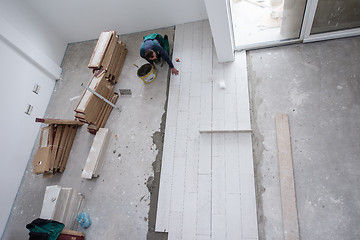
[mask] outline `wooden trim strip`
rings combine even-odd
[[[283,222],[284,240],[299,240],[300,238],[299,234],[298,219],[296,201],[295,187],[293,169],[293,164],[291,148],[291,144],[289,123],[288,114],[276,114],[275,118],[276,120],[276,126],[277,146],[278,152],[279,170],[281,198],[282,210]]]

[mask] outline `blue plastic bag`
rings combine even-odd
[[[91,225],[91,221],[90,217],[88,213],[83,212],[81,213],[77,216],[77,220],[82,228],[87,228]]]

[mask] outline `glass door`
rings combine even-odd
[[[353,36],[360,35],[360,0],[312,0],[311,4],[309,7],[309,19],[306,27],[304,32],[304,42],[316,41],[336,38]]]
[[[301,34],[301,30],[305,12],[306,0],[230,0],[231,13],[232,17],[235,46],[237,50],[271,46],[274,45],[278,45],[294,41],[300,41]]]

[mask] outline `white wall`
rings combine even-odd
[[[42,117],[44,114],[53,90],[55,81],[42,71],[38,69],[15,50],[8,46],[0,37],[0,66],[2,66],[2,71],[0,81],[1,85],[0,104],[1,119],[0,124],[2,127],[1,131],[0,146],[1,157],[0,166],[0,187],[1,191],[0,198],[0,234],[2,234],[4,228],[26,167],[39,130],[40,124],[35,122],[35,117]],[[34,106],[31,116],[24,113],[28,103]],[[35,83],[39,84],[41,87],[38,95],[32,92],[33,87]]]
[[[0,122],[2,129],[0,140],[1,159],[0,164],[0,187],[1,191],[0,200],[0,235],[2,235],[5,226],[30,156],[41,125],[35,122],[35,117],[43,117],[55,84],[55,79],[60,77],[61,70],[60,65],[67,45],[65,41],[59,37],[45,21],[38,16],[25,4],[18,0],[4,0],[1,2],[0,15],[0,64],[1,68],[0,81],[1,85],[0,104],[1,117]],[[25,114],[27,104],[33,105],[33,110],[30,116]],[[32,92],[35,82],[41,87],[38,95]]]
[[[231,18],[229,0],[204,0],[206,7],[211,29],[217,56],[219,62],[223,62],[234,61],[234,47],[233,30],[230,21]]]
[[[67,46],[67,43],[65,39],[54,27],[50,25],[48,20],[43,18],[35,12],[34,12],[30,6],[30,1],[22,0],[1,0],[0,16],[5,20],[21,34],[32,44],[38,49],[44,53],[52,60],[58,65],[60,66],[62,60]]]
[[[104,0],[100,1],[90,0],[63,0],[59,1],[39,0],[32,0],[31,5],[34,11],[38,13],[43,18],[47,20],[49,24],[61,34],[67,42],[75,42],[93,39],[97,39],[102,31],[111,30],[115,30],[120,34],[124,34],[171,26],[178,24],[200,20],[207,19],[206,9],[203,0],[183,0],[179,1],[175,0],[151,0],[122,1],[114,0]]]

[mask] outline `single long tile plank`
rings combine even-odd
[[[211,134],[201,134],[199,138],[200,139],[199,154],[199,160],[198,173],[201,174],[211,174],[211,158],[212,160],[211,153],[211,144],[212,138]]]
[[[201,109],[200,104],[201,106],[201,100],[200,96],[192,96],[191,98],[190,96],[189,113],[189,118],[188,135],[189,139],[197,138],[199,134],[200,122],[200,117]]]
[[[218,62],[216,55],[215,50],[213,50],[213,77],[212,108],[212,128],[210,129],[224,129],[225,127],[225,96],[226,88],[223,88],[223,85],[225,85],[224,79],[223,68],[223,64]]]
[[[189,125],[187,131],[187,135],[188,139],[187,146],[186,170],[185,179],[185,187],[186,191],[191,192],[197,192],[197,179],[199,159],[200,136],[199,132],[200,106],[200,97],[191,97],[191,103],[189,107]]]
[[[199,175],[198,178],[198,187],[197,210],[196,231],[197,235],[203,235],[210,236],[211,232],[211,177],[210,173],[205,175]]]
[[[240,199],[241,195],[237,193],[235,194],[226,194],[226,226],[227,240],[236,240],[243,239],[243,230],[242,225],[243,227],[242,221],[248,221],[242,218],[242,207]]]
[[[224,214],[213,214],[212,217],[212,232],[211,239],[214,240],[226,240],[226,237],[227,233],[225,229],[226,229],[226,215]],[[225,205],[224,202],[223,205]]]
[[[184,208],[184,202],[185,180],[185,175],[186,161],[186,157],[179,157],[175,156],[174,159],[174,169],[172,178],[171,197],[171,204],[170,211],[182,212]]]
[[[225,150],[224,146],[225,142],[225,134],[223,133],[220,133],[216,134],[212,134],[212,157],[224,157],[225,155]]]
[[[226,214],[225,207],[226,182],[225,161],[224,157],[213,157],[212,159],[213,163],[212,176],[212,211],[211,209],[212,216],[215,215],[224,215]]]
[[[182,239],[183,219],[183,212],[173,211],[171,211],[170,214],[169,229],[168,234],[168,240],[178,240]]]
[[[185,195],[184,207],[183,222],[182,239],[186,240],[189,239],[195,239],[196,235],[196,213],[195,215],[197,208],[197,193],[195,192],[186,192]]]
[[[172,174],[166,173],[162,171],[161,173],[159,189],[162,191],[159,190],[158,201],[155,230],[157,232],[168,232],[169,227],[170,211],[171,188],[172,182]]]
[[[201,108],[200,113],[200,129],[203,130],[207,130],[211,129],[212,125],[212,82],[202,82],[201,85],[201,89],[200,108]]]
[[[246,55],[246,51],[242,51],[235,54],[235,62],[236,66],[235,69],[236,81],[237,111],[237,117],[238,129],[251,129],[250,118],[250,109],[249,102],[248,83],[247,72]]]
[[[249,133],[242,133],[238,135],[238,147],[240,162],[240,174],[250,174],[254,175],[253,157],[252,146],[251,133],[247,132]]]
[[[225,234],[226,237],[226,209],[225,205],[226,199],[226,171],[225,148],[224,146],[225,142],[225,134],[208,134],[212,136],[212,173],[212,234],[217,240],[221,236]]]
[[[240,174],[241,194],[241,211],[242,215],[241,216],[242,219],[241,224],[243,239],[258,239],[257,213],[256,204],[255,191],[254,174]]]
[[[237,114],[236,114],[238,110],[236,94],[236,80],[235,69],[236,65],[235,61],[230,63],[224,63],[223,66],[224,81],[225,87],[224,107],[225,111],[224,116],[225,114],[224,123],[224,129],[238,129],[237,126]]]
[[[240,159],[243,155],[239,155],[238,143],[238,139],[239,133],[228,133],[226,134],[225,135],[225,163],[226,181],[225,190],[226,188],[226,193],[240,193],[240,184],[239,180],[240,166]]]
[[[210,235],[196,235],[196,240],[211,240],[212,239]]]
[[[293,168],[293,164],[291,148],[290,130],[289,123],[289,119],[287,114],[276,114],[275,118],[276,120],[276,130],[277,144],[278,154],[280,182],[281,201],[282,207],[282,211],[284,234],[284,240],[293,240],[300,239],[299,233],[298,220],[296,201],[296,195],[295,190]]]
[[[155,231],[163,232],[167,232],[169,228],[171,197],[172,181],[174,165],[174,159],[176,139],[176,129],[178,117],[178,112],[180,88],[182,65],[177,63],[176,61],[172,61],[180,72],[179,76],[172,75],[170,82],[169,97],[167,109],[167,119],[165,133],[163,152],[161,172],[160,180],[158,201]],[[173,59],[178,58],[182,59],[183,49],[183,43],[185,26],[182,24],[176,26],[173,53]]]
[[[162,161],[159,187],[158,206],[156,221],[155,231],[161,231],[159,232],[167,231],[169,226],[170,206],[171,194],[172,180],[174,163],[173,163],[175,147],[175,127],[167,127],[165,131],[165,135]]]

